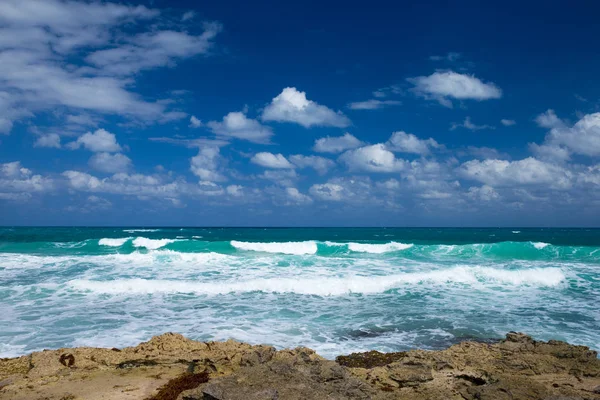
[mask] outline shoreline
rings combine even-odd
[[[226,342],[198,342],[173,333],[166,333],[134,347],[116,349],[80,347],[36,352],[21,357],[0,359],[0,399],[25,400],[133,399],[164,400],[260,400],[321,398],[340,399],[554,399],[600,399],[600,363],[597,352],[585,347],[558,341],[536,341],[524,334],[512,332],[498,342],[464,341],[442,350],[414,350],[392,353],[372,351],[347,355],[329,361],[307,348],[277,350],[271,346],[246,344],[231,340]]]

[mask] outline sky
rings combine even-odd
[[[463,2],[422,1],[353,3],[328,1],[280,2],[115,1],[1,0],[0,5],[0,225],[271,226],[600,226],[600,46],[599,3],[591,1]]]

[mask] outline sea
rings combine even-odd
[[[358,351],[377,350],[386,352],[413,349],[439,349],[467,339],[488,341],[502,338],[508,331],[521,331],[541,340],[558,339],[600,350],[600,229],[463,228],[293,228],[83,227],[4,227],[0,229],[0,357],[12,357],[39,350],[78,346],[117,347],[135,345],[163,332],[178,332],[192,339],[205,341],[234,339],[254,344],[263,343],[280,348],[306,346],[329,358]]]

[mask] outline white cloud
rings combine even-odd
[[[310,187],[309,191],[313,196],[326,201],[340,201],[344,200],[344,187],[338,184],[330,183],[326,183],[324,184],[315,184]]]
[[[372,99],[364,101],[348,103],[348,107],[351,109],[358,110],[369,110],[378,109],[382,108],[386,106],[398,105],[403,104],[399,101],[391,100],[383,100]]]
[[[552,109],[550,109],[545,112],[537,116],[535,120],[539,126],[546,128],[561,128],[565,127],[565,123],[561,120],[560,120]]]
[[[500,196],[492,186],[484,185],[480,187],[470,187],[468,191],[467,196],[474,200],[487,201],[499,200]]]
[[[312,168],[317,171],[320,175],[324,175],[331,169],[335,166],[335,162],[329,159],[323,157],[317,156],[291,155],[289,158],[294,165],[299,168]]]
[[[220,153],[219,147],[213,146],[207,146],[199,149],[199,154],[191,158],[190,169],[194,175],[198,176],[202,181],[213,181],[218,182],[228,180],[223,174],[221,170],[221,165],[224,164],[224,160]]]
[[[198,128],[203,126],[203,123],[196,117],[192,115],[190,118],[190,122],[189,127],[194,128]]]
[[[596,113],[584,115],[577,123],[571,127],[567,126],[561,121],[550,111],[538,117],[538,123],[543,122],[544,126],[552,128],[545,138],[545,144],[552,146],[564,146],[574,153],[592,157],[600,155],[600,113]]]
[[[515,120],[507,119],[501,119],[501,124],[505,126],[512,126],[516,124],[516,122]]]
[[[267,152],[261,152],[256,154],[251,158],[251,162],[258,165],[262,166],[266,168],[279,169],[289,169],[295,167],[281,154],[275,154]]]
[[[314,145],[313,150],[317,152],[334,153],[339,153],[344,151],[362,146],[364,143],[362,142],[352,135],[346,132],[343,136],[337,137],[327,137],[321,138],[316,140]]]
[[[204,33],[194,36],[181,31],[159,29],[164,25],[159,11],[141,6],[129,6],[107,2],[90,2],[59,0],[5,0],[0,3],[0,113],[0,132],[8,133],[14,122],[62,107],[68,108],[67,112],[85,110],[95,113],[120,115],[140,123],[163,122],[186,116],[182,112],[169,109],[171,103],[163,100],[154,102],[147,101],[134,92],[136,76],[124,76],[145,69],[173,65],[174,61],[207,52],[212,39],[219,29],[219,24],[207,24]],[[139,34],[132,36],[125,33],[124,27],[135,25]],[[8,100],[2,95],[10,93]]]
[[[34,144],[34,147],[61,148],[60,137],[57,133],[53,133],[49,134],[43,135],[39,137],[38,138]]]
[[[40,193],[49,191],[54,188],[54,184],[53,179],[36,174],[34,175],[30,169],[23,167],[19,161],[0,164],[0,199],[17,201],[22,200],[28,200],[33,193]]]
[[[309,204],[313,202],[312,198],[306,195],[301,193],[297,188],[291,187],[289,187],[285,189],[285,190],[289,200],[294,203],[297,204]]]
[[[558,161],[562,162],[570,159],[570,152],[567,148],[560,146],[556,145],[546,144],[539,145],[535,143],[530,143],[529,146],[530,151],[538,157],[539,159],[554,162]]]
[[[129,170],[132,166],[132,162],[130,158],[120,153],[112,154],[104,152],[96,154],[90,158],[89,165],[96,170],[107,173],[114,173],[125,172]]]
[[[481,161],[477,160],[473,160],[463,163],[460,167],[458,172],[465,178],[481,182],[492,187],[498,187],[518,185],[543,185],[557,189],[567,189],[571,186],[573,177],[571,172],[557,165],[551,164],[530,157],[517,161],[511,161],[491,159]]]
[[[88,132],[80,137],[75,141],[68,144],[66,146],[72,149],[77,149],[82,146],[88,150],[95,152],[117,152],[121,151],[121,147],[117,142],[115,135],[103,129],[99,129],[94,132]]]
[[[269,143],[273,132],[271,128],[263,125],[257,120],[247,118],[245,114],[241,112],[230,112],[224,117],[222,122],[214,121],[207,122],[207,125],[215,135],[227,138],[230,137],[249,141],[251,142],[264,144]]]
[[[226,193],[231,196],[235,197],[239,197],[243,196],[243,186],[239,185],[230,185],[226,187]]]
[[[394,172],[402,170],[405,166],[405,161],[403,160],[397,159],[391,151],[387,150],[385,144],[374,144],[376,145],[365,146],[354,150],[350,150],[342,154],[339,159],[343,163],[352,171],[379,172]]]
[[[343,113],[334,111],[325,106],[319,104],[306,98],[306,93],[298,91],[295,87],[287,87],[277,96],[272,101],[263,111],[262,116],[262,121],[290,122],[299,124],[307,128],[314,126],[329,126],[342,128],[348,126],[352,123]]]
[[[502,97],[502,91],[493,83],[484,83],[479,79],[472,75],[461,74],[451,71],[444,72],[436,72],[428,76],[422,76],[406,79],[415,86],[414,91],[423,97],[438,100],[443,106],[452,107],[451,99],[465,100],[470,99],[481,101],[491,99],[497,99]]]
[[[451,124],[451,126],[450,130],[454,130],[460,127],[462,127],[466,129],[474,131],[486,129],[495,129],[495,127],[494,126],[486,125],[477,125],[473,123],[472,123],[471,119],[468,115],[462,124],[454,123]]]
[[[432,149],[438,149],[444,147],[432,138],[426,139],[420,139],[413,134],[410,134],[403,131],[399,131],[393,133],[386,145],[389,150],[398,152],[411,153],[423,155],[427,155],[431,153]]]
[[[204,23],[204,32],[197,36],[189,35],[188,33],[168,30],[154,32],[142,33],[130,38],[125,38],[125,43],[119,46],[94,52],[87,57],[86,61],[99,68],[105,73],[119,75],[129,75],[147,69],[174,65],[175,60],[187,58],[206,53],[212,45],[212,41],[223,27],[218,23]]]

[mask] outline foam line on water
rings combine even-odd
[[[129,240],[133,238],[129,237],[126,237],[128,238],[103,238],[98,241],[99,245],[101,245],[111,247],[119,247],[126,243]]]
[[[273,253],[296,255],[300,255],[315,254],[317,251],[317,244],[315,241],[295,242],[269,242],[265,243],[257,242],[244,242],[232,240],[230,243],[233,247],[240,250]]]
[[[439,285],[455,284],[476,285],[474,284],[494,285],[551,287],[559,284],[566,278],[560,268],[538,268],[523,270],[504,270],[485,267],[456,267],[447,269],[427,272],[419,272],[382,276],[350,276],[339,278],[312,277],[308,278],[267,278],[242,281],[210,282],[167,280],[121,279],[109,281],[73,280],[68,282],[69,286],[74,289],[102,294],[124,294],[189,293],[209,295],[227,294],[234,292],[252,292],[257,291],[275,293],[293,293],[307,295],[332,296],[354,293],[371,294],[380,293],[407,285],[414,285],[428,283]]]
[[[158,249],[167,245],[173,243],[177,241],[177,239],[150,239],[143,237],[138,237],[132,242],[135,247],[143,247],[152,250]]]
[[[413,247],[413,244],[409,244],[394,242],[389,242],[391,243],[379,244],[347,243],[349,251],[360,252],[376,254],[380,254],[390,252],[405,250]]]

